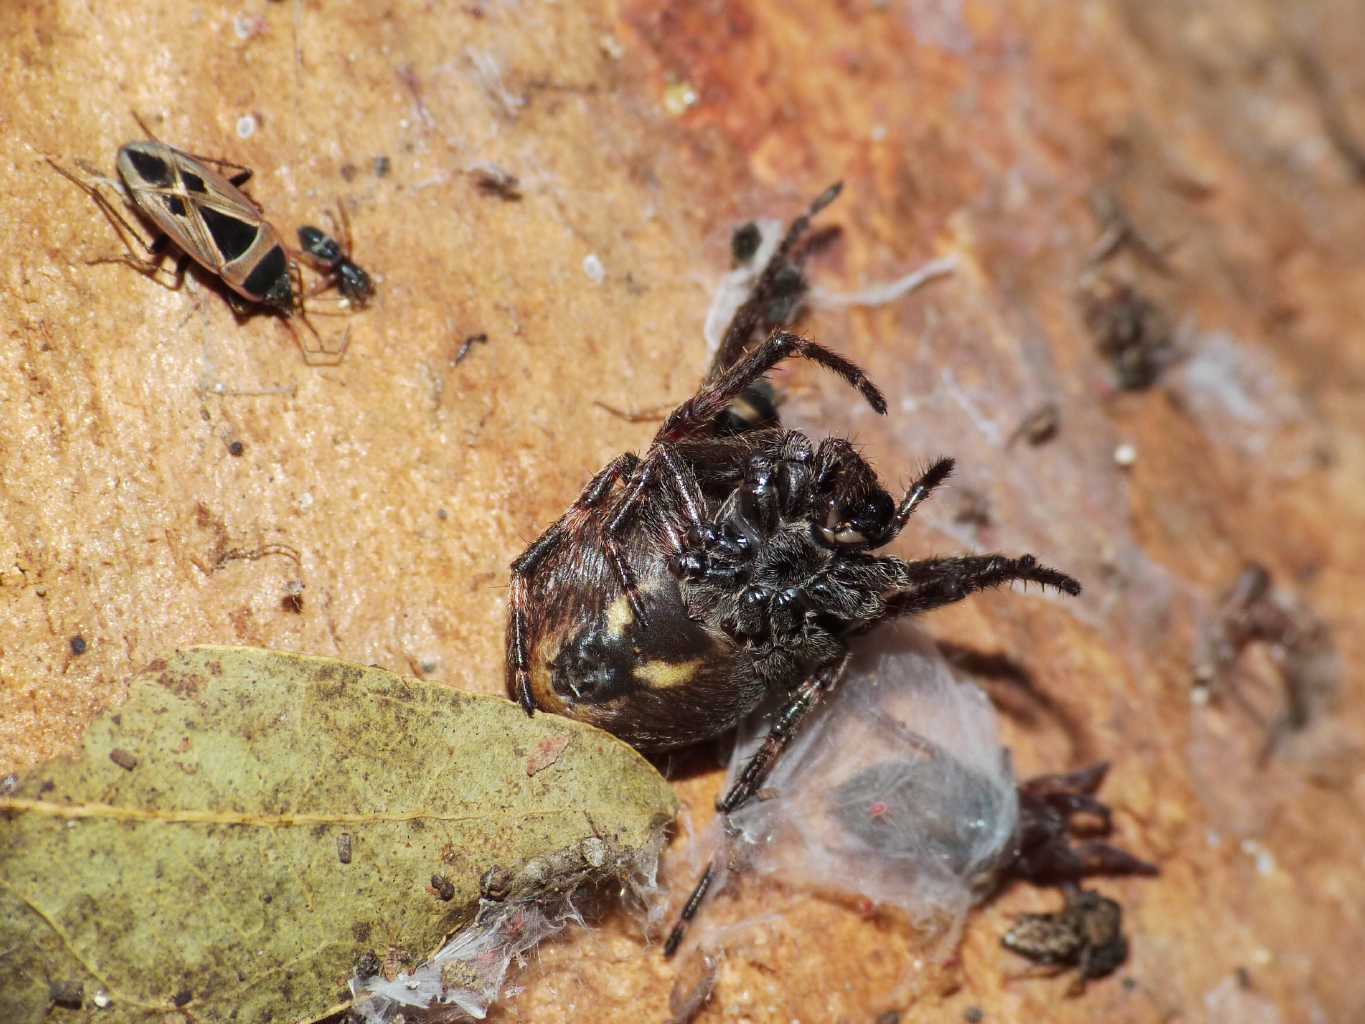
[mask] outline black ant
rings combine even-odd
[[[344,208],[339,203],[337,218],[328,211],[328,218],[333,221],[333,229],[343,238],[340,243],[330,235],[315,226],[306,225],[298,229],[298,238],[302,250],[318,268],[329,276],[328,284],[334,284],[342,297],[350,306],[360,309],[368,305],[376,290],[369,273],[350,258],[351,236],[349,221]]]

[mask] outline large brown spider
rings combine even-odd
[[[717,807],[729,813],[753,795],[807,714],[839,684],[851,638],[895,617],[918,614],[1013,580],[1031,581],[1077,595],[1081,587],[1071,577],[1038,564],[1032,556],[976,555],[912,561],[872,553],[897,537],[916,508],[952,472],[952,459],[939,459],[896,501],[848,440],[834,437],[818,442],[780,426],[765,374],[786,358],[806,358],[841,376],[880,414],[887,408],[881,393],[856,366],[828,349],[785,330],[805,289],[800,242],[813,216],[838,194],[836,185],[793,222],[730,323],[700,390],[666,416],[644,456],[622,453],[593,478],[569,510],[511,565],[506,683],[529,715],[537,708],[590,722],[649,752],[684,746],[729,731],[774,690],[789,695],[762,745]],[[763,328],[772,328],[761,343],[752,342]]]

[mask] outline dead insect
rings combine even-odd
[[[329,211],[328,217],[334,221],[333,228],[342,237],[340,242],[315,226],[306,225],[298,229],[298,238],[303,251],[328,277],[326,284],[335,284],[337,291],[350,306],[362,310],[374,295],[374,284],[369,274],[350,258],[351,242],[349,219],[344,207],[338,203],[338,215],[333,218]]]
[[[1012,447],[1020,439],[1027,441],[1030,445],[1039,446],[1051,440],[1056,434],[1060,426],[1060,410],[1057,403],[1049,401],[1042,404],[1026,415],[1010,435],[1006,442],[1006,448]]]
[[[537,708],[591,722],[650,752],[684,746],[727,732],[773,691],[789,695],[771,730],[717,808],[732,812],[756,792],[808,713],[837,687],[847,661],[849,640],[893,618],[917,614],[1014,580],[1031,581],[1075,595],[1081,588],[1071,577],[1038,564],[1032,556],[981,555],[909,561],[871,554],[897,537],[915,510],[951,473],[952,459],[937,460],[897,501],[849,441],[833,437],[818,443],[777,425],[775,406],[752,426],[728,413],[765,392],[767,371],[789,358],[806,358],[844,378],[880,414],[886,400],[858,367],[828,349],[780,328],[755,347],[750,340],[800,273],[798,243],[814,213],[837,196],[837,187],[824,193],[789,229],[731,321],[702,388],[667,416],[644,457],[623,453],[594,477],[571,508],[512,564],[507,649],[507,685],[529,715]]]
[[[1063,970],[1069,967],[1077,967],[1077,976],[1070,989],[1072,995],[1083,993],[1087,981],[1107,976],[1124,963],[1128,952],[1128,943],[1122,932],[1122,908],[1116,901],[1073,885],[1065,887],[1065,904],[1062,910],[1048,913],[1019,915],[1017,922],[1001,939],[1004,947],[1037,963]]]
[[[469,172],[473,178],[475,185],[482,194],[497,197],[509,202],[521,200],[522,196],[520,182],[517,176],[495,164],[487,163],[479,163],[471,166]]]
[[[1118,389],[1129,391],[1146,390],[1154,385],[1166,369],[1179,360],[1175,328],[1167,314],[1147,295],[1131,283],[1112,275],[1097,274],[1083,286],[1079,299],[1084,320],[1092,335],[1098,353],[1110,363]]]
[[[1201,631],[1201,652],[1195,665],[1195,678],[1203,693],[1214,698],[1228,697],[1266,730],[1266,737],[1257,761],[1264,766],[1287,737],[1302,732],[1331,707],[1341,687],[1342,664],[1329,625],[1297,596],[1275,586],[1269,571],[1254,562],[1246,566],[1221,596],[1216,617]],[[1252,704],[1234,678],[1243,654],[1253,645],[1264,645],[1279,674],[1286,698],[1283,710],[1270,723]]]
[[[1019,820],[1014,854],[1003,874],[1040,885],[1072,883],[1087,875],[1157,875],[1156,867],[1098,838],[1091,838],[1079,843],[1071,842],[1075,816],[1084,815],[1092,820],[1087,832],[1092,835],[1107,835],[1112,829],[1112,811],[1095,796],[1108,771],[1109,762],[1100,762],[1074,772],[1036,776],[1019,785]]]
[[[302,276],[276,228],[265,217],[259,206],[239,189],[254,172],[232,162],[186,153],[153,138],[123,145],[116,156],[117,181],[84,167],[91,180],[84,180],[48,157],[51,165],[90,196],[114,226],[128,250],[123,256],[94,262],[123,262],[154,278],[162,271],[162,261],[170,241],[182,252],[170,288],[179,288],[189,259],[223,281],[229,303],[239,316],[260,305],[287,318],[298,316],[316,336],[304,313]],[[100,190],[100,184],[108,187],[157,230],[151,241],[146,241]],[[340,361],[341,352],[321,352],[332,361]],[[146,257],[138,257],[132,238],[145,250]]]

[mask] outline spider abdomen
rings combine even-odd
[[[641,623],[624,592],[619,590],[600,609],[563,622],[563,626],[542,636],[532,651],[532,692],[537,708],[590,722],[615,734],[640,749],[657,750],[683,745],[727,730],[762,698],[762,685],[746,685],[735,678],[735,645],[730,638],[688,615],[678,581],[666,572],[657,572],[640,583],[639,601],[646,618]]]

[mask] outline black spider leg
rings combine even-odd
[[[960,600],[975,592],[1014,581],[1033,582],[1053,587],[1072,596],[1080,594],[1081,585],[1070,576],[1039,564],[1031,554],[1013,558],[998,554],[978,556],[964,556],[923,560],[899,564],[901,578],[893,584],[903,589],[886,600],[886,610],[878,620],[864,624],[857,632],[865,632],[881,621],[898,616],[919,614]],[[878,559],[879,564],[895,568],[893,559]]]
[[[743,768],[738,778],[727,794],[716,803],[717,810],[723,814],[731,812],[752,797],[767,779],[777,759],[794,737],[805,718],[826,696],[837,688],[848,661],[848,654],[817,670],[798,687],[776,716],[762,743]],[[663,947],[663,955],[670,958],[680,946],[688,926],[700,908],[714,879],[716,860],[723,853],[717,853],[694,887]],[[720,841],[727,844],[730,840],[728,832]]]
[[[817,214],[836,199],[842,190],[842,183],[835,183],[815,199],[805,213],[795,219],[760,274],[744,303],[736,310],[719,345],[705,379],[708,384],[716,381],[742,359],[745,354],[754,331],[763,323],[765,311],[781,291],[781,277],[790,264],[793,251]]]
[[[641,461],[632,453],[622,453],[592,478],[573,505],[512,563],[510,577],[510,613],[506,640],[509,686],[528,716],[534,715],[535,706],[530,687],[529,649],[526,626],[527,580],[559,549],[579,518],[602,503],[618,479],[634,470]]]
[[[645,456],[631,471],[622,495],[611,511],[603,535],[603,545],[607,556],[620,582],[637,622],[642,626],[648,623],[634,575],[621,551],[621,540],[648,500],[645,496],[656,475],[662,470],[678,499],[681,512],[688,524],[688,540],[694,543],[702,541],[706,530],[704,501],[700,487],[695,477],[670,444],[655,442]]]
[[[806,717],[829,695],[837,689],[848,660],[846,653],[838,659],[819,668],[797,687],[774,718],[767,734],[758,748],[750,758],[729,790],[715,805],[720,813],[730,813],[746,802],[762,787],[777,760],[796,734]]]
[[[694,887],[667,938],[663,947],[664,958],[672,957],[680,945],[688,926],[704,901],[713,881],[715,873],[715,861],[713,860],[706,868]]]
[[[893,520],[877,546],[887,543],[900,533],[918,506],[931,495],[934,490],[949,478],[956,463],[952,458],[942,458],[937,461],[911,485],[906,494],[898,506]]]
[[[704,384],[694,396],[675,408],[659,429],[654,443],[681,441],[709,429],[712,420],[749,386],[760,379],[777,364],[789,358],[808,359],[839,375],[851,386],[860,391],[873,409],[881,415],[886,412],[886,402],[881,393],[857,366],[832,351],[791,332],[774,331],[765,342],[735,364]]]

